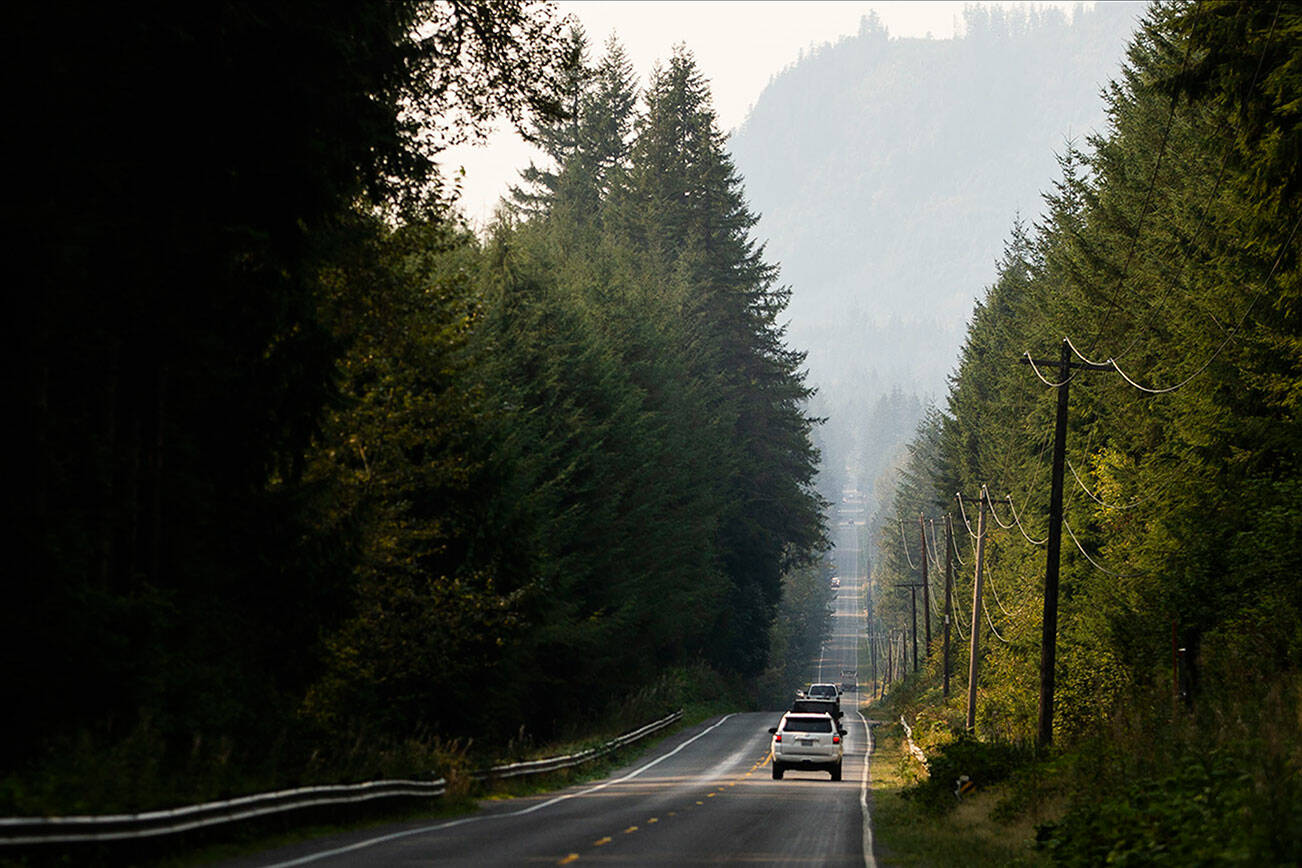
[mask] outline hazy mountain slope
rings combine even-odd
[[[874,398],[895,386],[939,397],[953,363],[973,301],[993,277],[995,261],[1016,215],[1033,222],[1058,171],[1055,159],[1069,136],[1083,146],[1086,134],[1104,123],[1099,93],[1116,71],[1143,3],[1102,3],[1087,11],[968,9],[961,39],[891,39],[878,22],[865,18],[858,35],[818,49],[774,78],[730,143],[752,206],[763,215],[758,231],[794,292],[790,310],[792,344],[808,350],[812,378],[822,391],[819,410],[831,417],[823,435],[830,465],[866,449],[881,451],[892,445],[858,443]]]

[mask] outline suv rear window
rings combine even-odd
[[[834,697],[837,693],[834,685],[817,685],[810,688],[807,695],[811,697]]]
[[[832,731],[832,723],[829,717],[810,717],[808,718],[787,718],[783,727],[783,731],[792,732],[805,732],[824,733]]]

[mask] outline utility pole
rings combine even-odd
[[[916,606],[916,593],[919,588],[925,586],[918,583],[897,583],[896,587],[910,589],[911,593],[912,642],[912,649],[913,671],[917,673],[918,667],[918,652],[917,629]]]
[[[1043,610],[1040,685],[1038,712],[1038,743],[1042,748],[1051,744],[1055,682],[1057,612],[1059,589],[1059,571],[1063,509],[1063,488],[1069,389],[1072,370],[1111,370],[1112,366],[1072,361],[1069,342],[1064,338],[1060,350],[1054,442]],[[1031,359],[1027,353],[1019,361],[1025,364],[1051,366],[1054,362]]]
[[[892,657],[893,645],[893,638],[888,637],[886,644],[886,672],[883,687],[883,695],[885,692],[885,688],[891,684],[894,670]]]
[[[972,617],[970,643],[969,680],[967,699],[966,730],[974,733],[979,662],[979,620],[981,612],[982,588],[983,577],[982,572],[984,552],[984,533],[986,493],[984,485],[977,500],[979,505]],[[961,501],[970,502],[973,500],[957,495]]]
[[[924,660],[929,656],[931,637],[930,606],[928,570],[928,553],[924,517],[920,514],[919,521],[921,541],[922,585],[924,600],[924,617],[925,631]]]
[[[870,652],[869,657],[870,662],[871,680],[874,691],[874,698],[877,685],[876,658],[877,649],[876,648],[876,633],[869,633]]]
[[[950,674],[951,658],[950,635],[951,630],[950,617],[952,610],[952,556],[953,552],[951,516],[947,513],[945,517],[946,533],[946,560],[943,661],[943,697],[948,698],[950,690]]]

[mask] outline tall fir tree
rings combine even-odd
[[[719,398],[699,427],[726,444],[720,457],[726,507],[719,526],[719,557],[730,582],[729,597],[715,624],[714,660],[738,672],[753,674],[763,668],[767,652],[767,630],[780,594],[782,572],[822,546],[821,503],[812,486],[817,458],[810,441],[811,422],[802,409],[810,394],[799,368],[804,355],[786,348],[779,318],[790,292],[777,284],[777,269],[763,260],[763,249],[749,235],[758,218],[746,208],[740,179],[727,152],[705,80],[689,51],[680,45],[665,66],[655,69],[646,92],[646,112],[639,122],[628,190],[617,204],[618,222],[629,242],[661,272],[676,275],[684,293],[676,300],[688,325],[688,352],[699,376],[711,384]]]

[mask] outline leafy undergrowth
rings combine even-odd
[[[1197,711],[1182,709],[1173,720],[1155,704],[1136,703],[1115,717],[1099,736],[1079,746],[1070,757],[1076,782],[1071,807],[1061,819],[1040,828],[1041,845],[1062,865],[1302,865],[1302,683],[1294,676],[1213,697],[1204,695]]]
[[[874,763],[875,829],[893,864],[1057,864],[1070,866],[1117,865],[1302,865],[1302,680],[1290,675],[1201,696],[1197,707],[1173,711],[1161,695],[1137,695],[1114,712],[1096,733],[1039,756],[1027,746],[983,742],[936,723],[945,713],[919,703],[920,689],[899,685],[891,696],[865,710],[879,722]],[[925,767],[907,752],[900,713],[914,720],[914,737],[929,757]],[[972,794],[958,798],[953,791],[961,774],[977,785]]]
[[[872,822],[876,856],[882,864],[897,865],[1036,866],[1050,864],[1047,858],[1035,849],[1035,825],[1043,816],[1032,810],[1009,810],[1008,783],[981,787],[960,801],[947,792],[950,805],[943,811],[911,794],[929,782],[926,768],[908,752],[898,716],[888,704],[869,706],[864,714],[882,722],[874,728],[874,747],[870,768],[872,791]]]

